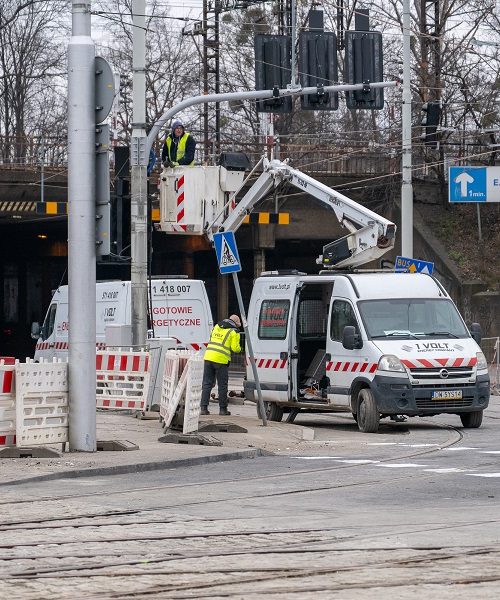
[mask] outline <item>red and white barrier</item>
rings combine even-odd
[[[15,392],[15,359],[11,357],[0,357],[0,448],[10,446],[15,446],[16,442],[16,414],[15,403],[16,399]]]
[[[98,351],[96,358],[96,404],[98,408],[116,410],[131,410],[144,411],[146,407],[150,380],[151,360],[150,353],[146,351],[118,350],[114,351]]]

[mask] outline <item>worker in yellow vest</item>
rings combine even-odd
[[[162,164],[169,167],[184,166],[189,166],[194,164],[194,158],[195,154],[196,142],[192,135],[185,130],[183,123],[179,119],[172,122],[172,130],[166,138],[164,144],[162,152]]]
[[[227,408],[228,402],[227,395],[228,387],[229,365],[231,358],[231,353],[237,353],[241,352],[241,345],[240,334],[238,330],[241,326],[240,318],[236,315],[232,315],[227,319],[225,319],[216,324],[211,333],[210,339],[204,357],[204,370],[202,387],[201,406],[201,414],[206,415],[210,414],[208,408],[211,391],[217,379],[218,391],[219,415],[228,416],[230,413]]]

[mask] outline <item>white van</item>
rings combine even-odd
[[[484,408],[488,406],[490,385],[486,360],[479,347],[480,327],[476,323],[471,327],[473,338],[454,304],[441,284],[430,275],[384,272],[307,274],[267,272],[255,281],[249,308],[248,325],[267,414],[269,420],[280,421],[285,410],[291,412],[289,420],[293,420],[299,410],[351,412],[362,432],[377,432],[380,418],[387,417],[397,420],[402,416],[429,416],[445,413],[459,414],[464,427],[480,427]],[[246,398],[256,399],[253,373],[247,356],[247,371],[244,386]]]
[[[201,350],[208,341],[213,324],[209,301],[203,281],[177,277],[173,278],[153,278],[151,282],[152,302],[152,317],[151,332],[153,338],[175,338],[179,344],[190,349]],[[32,332],[34,337],[38,337],[34,359],[66,358],[68,354],[68,285],[63,285],[55,291],[41,330],[35,322]],[[98,348],[104,348],[106,326],[116,324],[131,325],[131,281],[109,281],[96,283],[96,343]]]

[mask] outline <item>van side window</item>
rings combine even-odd
[[[281,340],[286,338],[287,332],[287,326],[290,307],[290,300],[264,300],[261,306],[259,318],[258,333],[259,339],[270,339]]]
[[[42,328],[41,335],[42,340],[46,340],[51,336],[54,329],[55,320],[57,308],[57,304],[52,304],[49,309],[47,314]]]
[[[335,341],[342,341],[343,331],[346,326],[353,326],[356,328],[356,332],[359,333],[359,329],[354,312],[353,308],[349,302],[342,300],[335,300],[332,309],[330,333],[331,339]]]

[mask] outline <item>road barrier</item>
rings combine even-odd
[[[15,368],[16,360],[11,357],[0,357],[0,448],[8,446],[14,446],[16,442],[16,406],[15,383]]]
[[[169,428],[178,409],[183,410],[183,434],[190,433],[198,430],[203,372],[203,358],[201,354],[187,350],[167,351],[165,356],[160,407],[160,416],[163,422],[164,429]]]
[[[98,351],[96,357],[96,407],[103,409],[145,411],[149,389],[151,366],[151,359],[149,351],[137,351],[120,349],[109,351]]]
[[[18,363],[14,366],[16,370],[15,383],[16,433],[16,447],[30,447],[36,445],[63,443],[68,442],[68,367],[67,362],[62,362],[55,359],[51,362],[46,361],[35,362],[28,358],[26,363]]]

